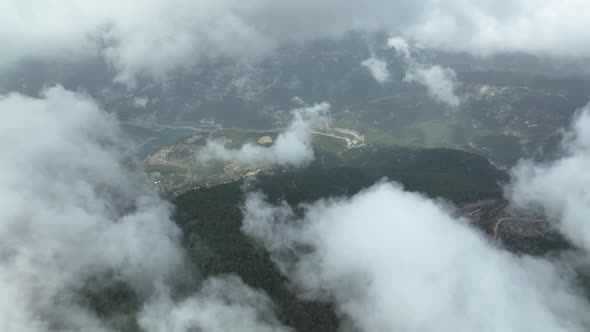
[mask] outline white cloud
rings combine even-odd
[[[102,54],[117,71],[119,80],[131,84],[140,76],[162,78],[174,70],[192,66],[200,62],[221,57],[240,58],[255,58],[282,43],[339,35],[351,29],[383,29],[433,47],[478,53],[521,51],[560,56],[590,56],[590,45],[583,39],[589,27],[587,14],[590,10],[590,3],[585,0],[479,0],[475,1],[455,0],[444,1],[428,0],[419,1],[401,0],[394,1],[312,0],[287,1],[261,0],[246,1],[232,0],[133,0],[129,1],[53,0],[9,0],[0,3],[0,41],[3,51],[0,57],[0,67],[8,67],[23,59],[31,58],[52,59],[67,59]]]
[[[373,56],[361,62],[361,65],[367,68],[371,74],[374,79],[380,84],[384,84],[391,81],[391,75],[387,67],[387,62],[374,56]]]
[[[244,208],[244,232],[262,241],[302,296],[334,302],[338,311],[359,331],[546,331],[585,331],[590,323],[587,314],[590,307],[582,295],[576,295],[572,276],[547,260],[515,255],[494,246],[464,220],[452,217],[446,207],[420,195],[406,192],[396,184],[380,183],[350,198],[323,200],[304,206],[301,218],[287,204],[271,206],[260,193],[249,193]]]
[[[556,161],[537,164],[529,160],[522,161],[512,171],[512,182],[507,188],[506,192],[508,197],[517,207],[542,213],[548,217],[562,233],[566,235],[574,244],[590,252],[590,223],[587,218],[590,214],[590,175],[588,171],[590,167],[590,106],[586,106],[578,115],[574,121],[571,131],[563,143],[564,156]]]
[[[172,280],[185,266],[184,252],[179,245],[180,231],[171,219],[171,207],[148,188],[142,175],[131,171],[124,164],[128,149],[120,138],[116,122],[88,97],[67,91],[60,87],[54,87],[45,91],[37,98],[14,94],[0,96],[0,217],[0,326],[7,331],[37,332],[54,331],[111,331],[108,320],[97,316],[80,292],[91,280],[107,283],[114,280],[126,283],[140,299],[151,298],[141,316],[148,331],[160,331],[150,324],[148,311],[159,303],[153,301],[155,292],[172,286]],[[234,279],[209,279],[201,291],[191,295],[201,310],[190,325],[195,328],[219,325],[234,331],[259,325],[261,332],[274,325],[272,315],[264,322],[258,316],[269,312],[270,302],[261,294],[254,292]],[[188,331],[183,326],[188,318],[171,311],[159,316],[176,329],[166,331]],[[256,306],[249,306],[253,298],[261,303]],[[214,293],[221,288],[224,292]]]
[[[199,151],[198,160],[205,163],[213,160],[228,161],[235,161],[252,164],[270,164],[286,166],[303,166],[314,160],[314,156],[312,142],[313,126],[329,111],[330,104],[325,102],[312,106],[299,109],[292,111],[293,119],[285,131],[279,134],[274,144],[269,147],[260,146],[249,143],[236,150],[226,148],[221,144],[211,140],[203,149]]]
[[[444,103],[453,108],[460,106],[460,99],[456,95],[454,91],[455,87],[456,73],[450,68],[444,68],[438,65],[427,65],[418,62],[412,54],[412,48],[402,37],[393,37],[388,40],[387,46],[394,49],[402,58],[406,66],[406,73],[403,81],[418,83],[424,85],[427,89],[432,98],[439,102]]]

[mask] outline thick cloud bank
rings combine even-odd
[[[176,69],[188,67],[210,59],[256,57],[271,50],[281,43],[308,40],[320,37],[339,35],[352,29],[384,29],[432,47],[480,53],[520,51],[561,56],[590,56],[590,45],[585,38],[589,25],[590,2],[583,0],[450,0],[446,1],[428,0],[370,0],[366,1],[346,0],[290,0],[278,2],[274,0],[154,0],[104,1],[82,0],[7,0],[0,3],[0,42],[3,51],[0,56],[0,67],[8,67],[23,59],[68,59],[100,54],[117,70],[119,80],[130,84],[139,76],[162,77]]]
[[[420,195],[406,192],[396,184],[380,183],[350,198],[322,200],[304,207],[302,217],[297,216],[287,204],[275,206],[266,202],[261,193],[250,193],[244,205],[244,232],[260,240],[271,252],[285,274],[304,297],[333,301],[338,311],[352,324],[353,330],[364,331],[455,331],[459,332],[482,331],[569,331],[587,331],[590,323],[587,313],[590,307],[573,286],[571,276],[548,261],[525,256],[519,257],[494,246],[468,225],[466,220],[453,218],[445,207]]]
[[[292,110],[293,119],[285,131],[279,134],[273,146],[267,147],[247,143],[239,149],[228,149],[218,142],[211,141],[199,152],[198,159],[202,162],[207,162],[215,160],[224,161],[236,161],[251,164],[267,164],[283,166],[303,166],[314,160],[314,154],[312,145],[313,127],[331,108],[329,103],[324,102],[313,106]]]
[[[404,60],[406,67],[406,73],[403,81],[413,83],[417,83],[425,86],[432,98],[439,102],[444,103],[453,108],[458,107],[460,103],[460,99],[454,94],[456,75],[455,71],[450,68],[444,68],[438,65],[426,65],[418,62],[412,54],[412,48],[403,38],[397,37],[393,37],[388,40],[388,47],[395,49],[398,54]]]
[[[536,164],[531,161],[523,161],[512,170],[512,183],[507,189],[507,196],[517,207],[542,213],[550,219],[562,233],[566,235],[572,242],[581,248],[590,251],[590,207],[589,203],[590,189],[590,106],[586,106],[578,114],[574,121],[571,129],[562,144],[564,156],[560,159],[542,164]]]
[[[170,219],[171,209],[168,203],[160,199],[146,187],[142,177],[123,166],[126,149],[120,138],[115,121],[103,112],[87,97],[55,87],[42,93],[39,99],[12,93],[0,97],[0,198],[0,325],[4,331],[34,332],[41,331],[112,331],[112,322],[96,314],[85,295],[91,284],[100,289],[114,283],[124,283],[140,300],[149,299],[139,317],[142,328],[150,332],[170,331],[182,332],[197,328],[203,331],[243,331],[242,327],[260,326],[259,331],[270,330],[274,323],[272,315],[263,322],[258,315],[269,312],[270,304],[264,296],[248,289],[237,279],[212,279],[205,283],[201,291],[179,304],[172,301],[167,290],[172,280],[184,269],[184,254],[178,243],[180,231]],[[161,298],[169,298],[165,304],[160,303]],[[108,298],[115,306],[118,300]]]

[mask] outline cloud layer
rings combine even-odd
[[[286,204],[275,206],[266,202],[261,193],[250,193],[244,205],[244,232],[260,240],[271,252],[274,258],[303,297],[333,301],[341,314],[357,331],[533,331],[586,331],[590,323],[587,314],[589,306],[584,298],[576,292],[571,275],[547,260],[515,255],[494,246],[468,224],[466,220],[453,218],[446,207],[420,195],[406,192],[396,184],[380,183],[350,198],[322,200],[303,207],[303,215],[299,216]]]
[[[147,300],[142,312],[134,314],[130,303],[131,321],[138,319],[147,332],[171,331],[182,332],[197,328],[203,331],[236,331],[246,327],[253,331],[282,330],[270,314],[272,306],[265,296],[249,289],[235,278],[210,279],[195,293],[182,295],[180,304],[170,299],[171,288],[187,266],[183,250],[179,245],[180,231],[171,220],[171,207],[148,188],[142,175],[131,171],[124,165],[127,149],[120,136],[116,122],[87,97],[56,87],[44,91],[38,99],[13,93],[0,97],[0,145],[3,156],[0,160],[0,324],[5,331],[39,332],[43,331],[113,331],[116,322],[97,314],[87,293],[91,289],[123,284],[140,301]],[[114,306],[118,300],[108,298]]]
[[[589,26],[587,14],[590,10],[590,3],[584,0],[479,0],[475,1],[455,0],[444,1],[430,0],[415,1],[403,0],[390,1],[372,0],[359,2],[351,0],[293,1],[254,0],[245,2],[237,0],[156,0],[140,1],[40,0],[10,0],[0,3],[0,44],[4,45],[0,59],[0,67],[7,68],[24,59],[70,59],[100,54],[118,71],[118,80],[131,84],[139,77],[161,78],[174,71],[213,59],[226,58],[254,58],[266,53],[282,43],[303,41],[328,36],[337,36],[352,29],[384,29],[432,47],[478,53],[520,51],[561,56],[590,56],[590,45],[583,39]]]
[[[314,154],[312,145],[313,127],[330,109],[330,103],[324,102],[313,106],[292,110],[293,119],[285,131],[278,135],[273,145],[269,147],[260,146],[249,143],[244,145],[239,149],[227,149],[221,144],[211,140],[203,149],[199,151],[198,158],[199,162],[220,161],[237,161],[242,163],[255,164],[267,164],[283,166],[302,166],[311,162],[314,158]]]

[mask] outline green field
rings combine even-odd
[[[243,129],[231,128],[217,131],[212,134],[212,138],[218,138],[223,137],[227,138],[232,141],[226,145],[227,148],[232,149],[238,149],[243,145],[249,143],[254,144],[258,144],[257,140],[262,137],[267,136],[271,137],[274,141],[278,135],[280,131],[255,131]]]

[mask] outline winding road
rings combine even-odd
[[[538,223],[546,221],[542,219],[529,219],[525,218],[509,217],[505,217],[507,218],[502,218],[497,220],[495,224],[494,229],[493,240],[497,240],[498,238],[499,233],[498,233],[500,225],[504,222],[507,221],[518,221],[529,222],[533,222]]]

